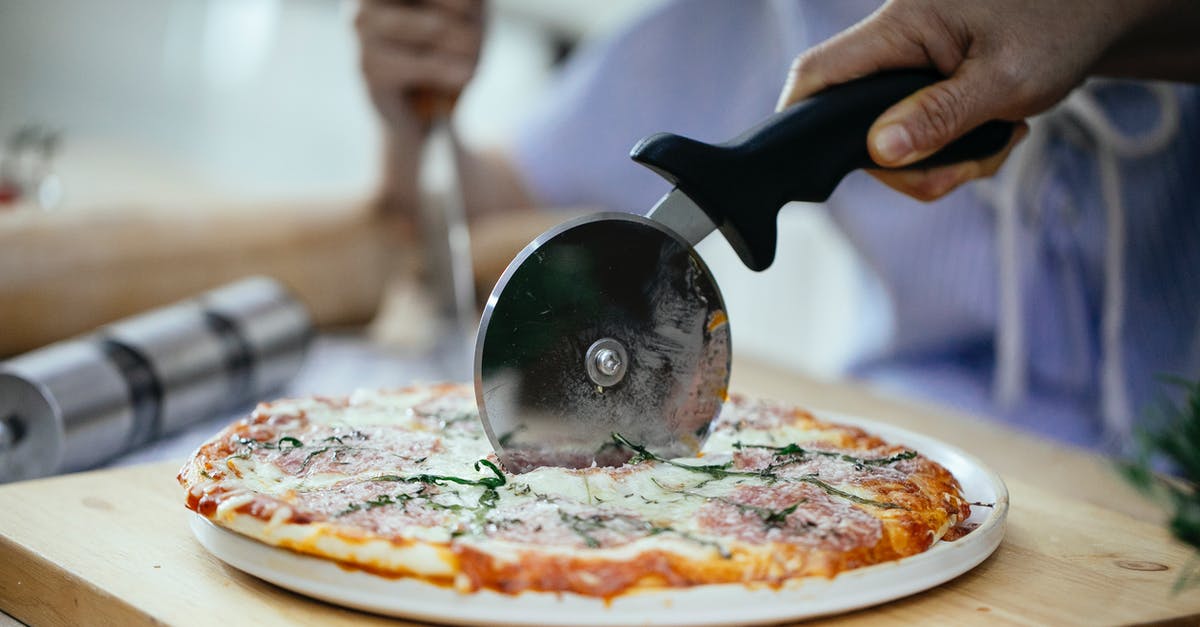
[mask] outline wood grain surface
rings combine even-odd
[[[937,408],[866,393],[854,386],[816,382],[781,373],[759,364],[739,364],[737,390],[869,416],[920,430],[965,447],[1002,471],[1010,488],[1012,506],[1005,540],[995,554],[973,571],[938,588],[905,599],[830,619],[837,624],[893,625],[935,622],[950,624],[1116,624],[1169,620],[1200,621],[1200,589],[1171,594],[1172,585],[1192,554],[1158,525],[1126,515],[1117,509],[1152,515],[1126,502],[1127,494],[1100,459]],[[405,624],[310,600],[244,575],[209,555],[190,534],[181,491],[174,478],[178,463],[160,463],[0,486],[0,608],[18,619],[35,625],[88,624],[299,624]]]
[[[362,323],[375,314],[387,275],[396,263],[389,252],[404,249],[394,244],[397,229],[369,211],[365,204],[346,202],[304,206],[182,207],[140,211],[55,213],[21,212],[0,214],[0,324],[0,356],[16,354],[152,308],[179,300],[249,275],[262,274],[279,279],[301,298],[319,325]]]
[[[159,622],[182,625],[245,624],[370,624],[377,618],[307,599],[235,571],[207,553],[191,536],[172,462],[26,482],[0,488],[0,607],[20,620],[37,625],[117,624],[132,625]],[[1006,622],[1029,624],[1114,624],[1200,616],[1200,591],[1172,596],[1170,589],[1189,551],[1170,540],[1159,527],[1102,508],[1063,499],[1019,481],[1010,482],[1012,505],[1006,538],[996,553],[975,570],[939,588],[899,601],[840,617],[838,624],[916,624],[933,617],[958,624]]]

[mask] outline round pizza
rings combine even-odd
[[[390,577],[412,577],[466,591],[554,591],[609,598],[632,591],[724,583],[779,585],[790,579],[814,576],[830,577],[847,570],[894,560],[927,550],[968,517],[971,509],[952,474],[915,450],[890,444],[860,429],[820,421],[804,410],[733,396],[725,405],[700,456],[665,460],[616,432],[611,444],[632,455],[623,466],[576,469],[544,467],[516,475],[502,468],[483,432],[470,386],[443,384],[358,393],[342,398],[287,399],[263,404],[201,445],[178,475],[189,508],[216,524],[259,541]]]

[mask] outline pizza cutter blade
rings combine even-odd
[[[615,444],[613,433],[670,458],[696,453],[724,399],[730,366],[729,331],[724,303],[711,273],[687,240],[659,222],[632,214],[601,213],[570,221],[546,232],[522,251],[504,273],[485,308],[476,351],[476,393],[485,430],[506,468],[517,473],[542,465],[577,467],[622,464],[632,452]]]
[[[636,144],[630,156],[676,185],[646,216],[605,212],[564,223],[539,236],[516,257],[497,283],[485,307],[476,342],[475,393],[483,426],[503,465],[514,473],[545,465],[576,467],[619,464],[632,457],[633,445],[668,458],[697,453],[723,403],[730,372],[730,331],[724,303],[712,274],[692,247],[717,228],[749,268],[762,271],[772,263],[775,254],[777,213],[787,201],[824,201],[846,174],[858,168],[877,167],[866,150],[866,135],[873,121],[889,106],[941,78],[924,70],[882,73],[832,88],[773,116],[730,143],[712,145],[671,134],[653,135]],[[1012,134],[1012,123],[988,122],[912,168],[922,168],[989,156],[1004,148]]]

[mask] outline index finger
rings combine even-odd
[[[811,48],[797,57],[792,63],[776,106],[778,111],[832,86],[889,69],[924,67],[932,64],[932,60],[918,38],[907,35],[902,23],[891,23],[877,11],[848,29]]]

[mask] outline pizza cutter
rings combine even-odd
[[[891,105],[942,77],[925,70],[881,73],[831,88],[772,117],[728,143],[713,145],[666,133],[649,136],[635,145],[630,155],[675,185],[646,215],[599,213],[563,223],[535,238],[507,267],[486,303],[477,337],[474,370],[476,400],[485,431],[505,468],[516,473],[547,465],[574,467],[621,464],[631,457],[633,445],[666,458],[696,454],[725,399],[730,370],[730,329],[720,289],[693,246],[718,229],[748,267],[759,272],[772,264],[775,255],[777,213],[788,201],[825,201],[847,173],[860,168],[878,168],[867,153],[866,136],[873,121]],[[1013,124],[996,121],[984,124],[911,169],[983,158],[1001,150],[1010,140]]]

